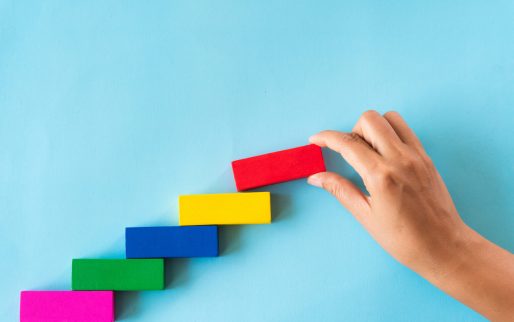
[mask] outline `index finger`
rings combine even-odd
[[[326,130],[314,135],[309,138],[310,142],[321,147],[327,147],[341,154],[342,157],[356,170],[358,174],[364,177],[375,168],[380,159],[379,155],[358,133],[349,133],[330,130]]]

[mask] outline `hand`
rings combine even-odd
[[[354,216],[383,248],[400,262],[409,267],[455,297],[486,315],[496,318],[505,316],[495,315],[499,309],[505,314],[514,314],[514,257],[506,251],[487,241],[463,222],[441,177],[415,134],[397,112],[388,112],[383,116],[374,111],[367,111],[359,119],[352,132],[323,131],[311,137],[309,142],[337,151],[353,167],[362,178],[369,195],[367,195],[349,180],[331,172],[318,173],[309,177],[308,182],[315,186],[322,187],[336,197]],[[483,308],[486,301],[470,295],[470,290],[466,286],[467,281],[454,277],[459,274],[471,280],[478,278],[478,270],[474,273],[472,266],[478,263],[483,264],[484,259],[483,254],[498,254],[509,266],[506,273],[510,276],[510,286],[491,306]],[[498,267],[490,267],[484,274],[498,273]],[[484,296],[481,284],[476,291]],[[496,313],[492,313],[488,311],[493,305]]]
[[[307,181],[316,186],[322,187],[336,197],[356,218],[382,247],[400,262],[415,270],[431,270],[435,273],[442,273],[441,262],[449,265],[454,253],[467,242],[467,230],[456,209],[443,181],[417,138],[398,113],[394,112],[386,113],[383,117],[375,111],[368,111],[363,114],[351,133],[324,131],[310,138],[311,143],[330,148],[340,153],[358,173],[362,178],[369,195],[367,196],[351,182],[335,173],[329,172],[319,173],[310,177]]]

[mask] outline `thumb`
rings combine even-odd
[[[342,205],[350,211],[359,222],[363,223],[370,210],[370,205],[367,197],[354,183],[334,172],[321,172],[310,176],[307,180],[309,184],[322,188],[337,198]]]

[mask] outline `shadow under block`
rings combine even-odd
[[[252,192],[250,193],[234,193],[212,194],[185,195],[179,196],[179,225],[183,226],[194,225],[219,225],[242,224],[269,224],[271,221],[271,215],[270,192]]]
[[[22,291],[20,301],[20,322],[45,322],[62,321],[85,322],[110,322],[114,321],[114,292],[110,291]]]
[[[218,256],[218,226],[170,226],[168,227],[129,227],[125,229],[126,258],[164,258],[187,257],[209,257]]]
[[[321,148],[312,144],[294,148],[270,153],[238,160],[232,161],[232,168],[236,185],[238,191],[242,191],[259,187],[283,182],[307,177],[313,174],[326,171]]]
[[[153,290],[160,290],[164,289],[164,259],[73,259],[72,264],[72,290],[103,290],[126,291]]]

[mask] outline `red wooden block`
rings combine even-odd
[[[279,183],[306,177],[313,174],[326,171],[321,148],[312,144],[294,148],[270,153],[238,160],[232,162],[232,168],[238,192],[267,185]]]

